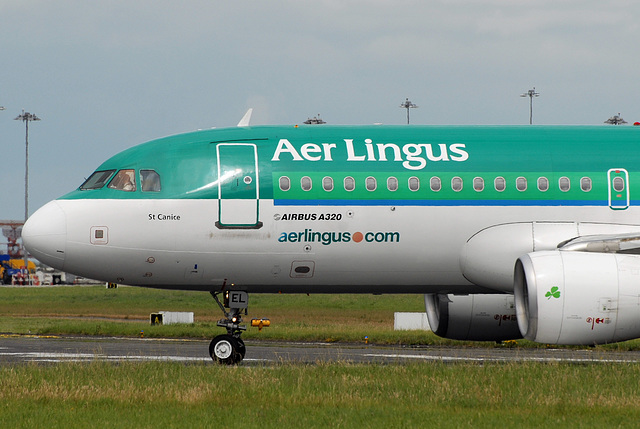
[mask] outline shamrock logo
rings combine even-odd
[[[560,292],[558,287],[557,286],[553,286],[550,291],[548,291],[545,295],[548,299],[555,298],[560,298],[561,293]]]

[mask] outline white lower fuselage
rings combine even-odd
[[[489,280],[494,275],[510,276],[516,259],[527,252],[554,248],[562,241],[581,235],[636,231],[638,227],[629,225],[638,217],[633,206],[623,211],[615,211],[606,206],[572,207],[473,206],[443,207],[408,206],[275,206],[273,200],[259,200],[261,227],[254,229],[221,229],[217,227],[219,205],[216,199],[70,200],[52,201],[29,220],[33,224],[51,217],[57,229],[53,232],[49,221],[45,242],[55,248],[51,254],[38,254],[38,231],[30,228],[30,247],[37,258],[59,269],[87,277],[124,284],[163,288],[214,291],[229,288],[258,292],[315,293],[462,293],[510,292],[510,284],[478,284],[466,265],[490,265],[500,259],[501,274],[488,273]],[[474,248],[472,264],[466,259],[465,246],[474,235],[488,228],[511,223],[541,225],[539,231],[548,231],[533,237],[533,244],[518,244],[522,237],[509,237],[508,229],[490,236],[484,246],[490,246],[483,256]]]

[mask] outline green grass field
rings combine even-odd
[[[640,364],[604,364],[580,365],[565,363],[450,364],[431,362],[387,365],[342,363],[292,364],[230,367],[206,364],[98,362],[80,363],[0,365],[0,427],[123,427],[166,428],[181,427],[385,427],[495,427],[512,425],[538,427],[560,424],[564,427],[637,427],[640,421]],[[146,336],[211,338],[222,330],[214,325],[221,313],[208,293],[169,291],[123,287],[111,289],[96,287],[0,288],[0,333],[119,335],[137,336],[142,329]],[[393,332],[393,311],[424,311],[422,296],[396,295],[385,296],[355,295],[251,295],[249,317],[268,317],[274,325],[261,331],[251,328],[242,336],[253,339],[362,342],[366,334],[374,344],[461,344],[441,339],[431,333],[417,331]],[[149,326],[148,314],[161,310],[195,312],[194,325]],[[597,348],[621,350],[638,349],[638,340]],[[496,347],[493,343],[463,343],[465,347]],[[520,340],[514,347],[544,347]]]
[[[396,365],[355,365],[351,364],[281,365],[266,367],[225,367],[213,365],[184,365],[168,363],[93,363],[89,364],[60,364],[53,366],[32,366],[0,367],[0,421],[3,427],[85,428],[90,427],[128,428],[229,427],[258,428],[374,427],[378,428],[439,427],[562,427],[637,427],[640,417],[639,365],[573,365],[559,364],[451,365],[439,363]]]
[[[137,336],[142,329],[147,337],[179,337],[210,338],[222,332],[215,324],[223,315],[214,300],[205,292],[176,291],[126,287],[111,290],[100,286],[86,287],[0,288],[0,332],[43,334],[114,335]],[[428,332],[393,332],[393,311],[425,311],[422,295],[393,295],[383,296],[361,295],[290,295],[276,294],[266,295],[252,294],[250,298],[249,316],[244,319],[247,324],[252,317],[269,318],[272,326],[261,331],[251,327],[242,337],[248,339],[331,341],[362,342],[367,335],[371,342],[390,344],[398,343],[415,344],[440,343],[441,339]],[[149,326],[149,314],[161,311],[193,311],[195,324],[190,325]]]
[[[107,290],[104,286],[66,287],[35,288],[0,287],[0,333],[96,335],[115,336],[139,336],[142,330],[146,337],[212,338],[223,331],[215,323],[223,315],[215,302],[207,292],[178,291],[128,287]],[[365,336],[372,344],[439,345],[464,345],[470,347],[496,347],[495,343],[483,343],[450,341],[424,331],[393,331],[394,311],[424,312],[423,295],[319,295],[251,294],[249,314],[245,319],[246,324],[253,317],[271,319],[272,326],[261,331],[249,327],[242,338],[289,341],[364,342]],[[150,326],[149,315],[158,311],[194,311],[194,324],[184,325]],[[628,350],[640,350],[640,339],[617,344],[598,346],[603,349]],[[545,346],[518,339],[517,345],[521,347],[543,347]]]

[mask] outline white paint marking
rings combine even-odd
[[[210,357],[164,356],[125,355],[108,355],[85,353],[52,353],[30,352],[0,352],[0,356],[15,357],[22,358],[26,360],[31,360],[45,362],[85,362],[94,360],[111,361],[157,361],[180,362],[207,362],[212,361]],[[265,361],[261,359],[245,359],[242,361]]]
[[[489,357],[485,358],[463,357],[444,356],[422,355],[380,354],[365,354],[366,357],[390,358],[401,359],[416,359],[436,361],[458,361],[481,362],[498,362],[521,361],[548,362],[592,363],[635,363],[638,361],[623,359],[605,359],[583,358],[559,358],[555,357],[551,358],[533,357],[517,357],[507,358]]]

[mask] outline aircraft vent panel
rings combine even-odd
[[[313,277],[315,269],[315,261],[294,261],[291,266],[290,277],[293,278],[309,278]]]

